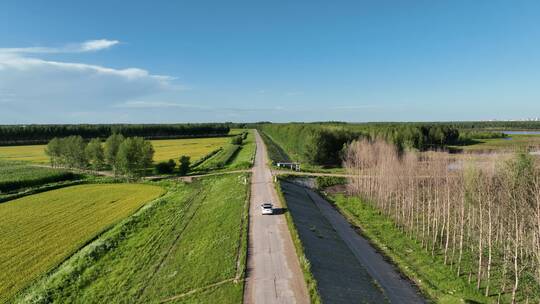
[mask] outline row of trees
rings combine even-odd
[[[439,149],[451,145],[459,143],[459,131],[455,126],[444,124],[414,123],[373,123],[369,124],[351,124],[344,127],[362,132],[367,137],[373,139],[381,139],[396,145],[399,150],[414,149],[423,151],[430,149]]]
[[[392,145],[382,141],[354,141],[348,146],[344,164],[351,176],[348,189],[351,194],[360,196],[391,218],[402,231],[422,244],[423,248],[433,255],[440,255],[444,262],[455,271],[456,276],[463,276],[485,294],[500,302],[538,302],[540,298],[540,176],[539,163],[528,154],[520,154],[509,159],[495,156],[481,159],[457,159],[445,153],[429,152],[418,154],[410,151],[401,153]]]
[[[295,159],[313,164],[334,166],[341,164],[344,147],[353,140],[360,138],[381,139],[395,145],[399,151],[410,149],[422,150],[443,148],[451,144],[457,144],[459,140],[459,131],[455,128],[448,125],[438,124],[386,123],[358,124],[341,124],[335,123],[315,124],[290,123],[292,124],[268,124],[260,125],[259,128],[281,146]]]
[[[224,136],[228,134],[230,130],[228,124],[207,123],[209,124],[88,124],[66,125],[0,125],[0,145],[44,143],[55,137],[82,136],[84,139],[97,138],[105,138],[113,134],[122,134],[127,137],[133,137],[137,136],[149,139],[166,138],[196,137],[215,136]]]
[[[331,166],[339,165],[341,162],[341,151],[346,144],[361,135],[360,133],[338,128],[326,128],[320,125],[314,124],[266,124],[259,126],[259,129],[266,133],[274,141],[284,149],[293,159],[307,162],[311,164]],[[273,160],[276,161],[284,161],[282,160]]]
[[[51,164],[54,167],[61,166],[71,168],[85,169],[90,168],[97,170],[106,166],[112,169],[115,174],[119,173],[131,176],[136,176],[143,175],[146,169],[152,165],[154,152],[151,142],[141,137],[125,137],[120,134],[113,134],[107,138],[104,145],[100,138],[94,138],[87,142],[80,136],[72,136],[61,138],[53,138],[48,144],[45,151],[50,158]]]

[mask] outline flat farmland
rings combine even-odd
[[[27,187],[37,186],[49,183],[68,180],[76,178],[76,175],[70,172],[62,170],[32,166],[22,162],[8,162],[0,161],[0,194],[16,190]]]
[[[48,163],[49,159],[44,150],[46,146],[44,145],[23,145],[21,146],[0,146],[0,160],[15,161],[28,161],[36,163]]]
[[[164,161],[171,159],[177,160],[182,155],[190,156],[192,161],[194,161],[207,154],[225,145],[230,142],[230,137],[211,137],[209,138],[168,139],[160,140],[151,140],[155,150],[154,159],[155,162]],[[45,149],[46,145],[28,145],[24,146],[0,146],[0,160],[23,161],[28,161],[36,163],[48,163],[49,159],[45,153]]]
[[[4,302],[21,290],[28,286],[31,282],[54,268],[93,238],[122,219],[132,214],[147,202],[159,196],[164,192],[163,188],[156,186],[136,184],[96,184],[94,185],[82,185],[59,189],[25,197],[0,204],[0,243],[2,247],[0,254],[0,302]]]
[[[16,302],[21,303],[154,303],[162,302],[179,303],[242,303],[243,279],[247,246],[247,211],[249,176],[245,174],[232,174],[225,176],[217,176],[198,179],[190,183],[178,183],[171,181],[163,181],[159,184],[168,189],[167,194],[133,216],[109,230],[69,259],[48,276],[35,283],[26,293],[18,298]]]
[[[151,140],[152,144],[155,150],[154,159],[155,162],[165,161],[171,159],[178,161],[179,157],[183,155],[189,156],[192,162],[211,152],[225,145],[230,142],[230,137],[213,137],[211,138],[174,139],[166,140]]]

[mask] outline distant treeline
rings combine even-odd
[[[508,130],[540,130],[540,121],[479,121],[475,122],[473,121],[471,122],[457,122],[447,123],[460,129],[484,129],[501,130],[499,131]]]
[[[0,125],[0,145],[29,144],[33,144],[46,143],[54,137],[80,136],[85,139],[96,138],[106,138],[113,134],[121,134],[126,137],[132,137],[136,136],[148,139],[171,138],[221,136],[227,135],[230,129],[227,124],[208,123],[206,124],[87,124],[65,125]]]
[[[311,164],[332,166],[341,164],[343,150],[350,141],[360,138],[382,139],[397,146],[399,150],[412,149],[422,150],[443,148],[448,145],[459,143],[459,133],[458,129],[449,125],[439,124],[388,123],[372,124],[349,124],[329,123],[325,124],[309,123],[290,123],[288,124],[262,124],[257,127],[264,132],[279,145],[294,159],[306,162]]]
[[[412,149],[422,150],[433,149],[440,149],[444,148],[448,145],[457,144],[459,140],[459,131],[457,127],[448,124],[414,123],[376,123],[371,124],[353,124],[339,126],[345,128],[360,132],[371,139],[382,139],[388,142],[395,144],[399,150]]]

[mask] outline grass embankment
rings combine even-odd
[[[290,212],[285,212],[285,216],[288,228],[291,234],[296,253],[298,257],[299,261],[308,290],[310,298],[310,302],[313,304],[318,304],[322,303],[322,302],[317,286],[317,282],[311,270],[311,266],[309,261],[306,256],[299,234],[294,223],[294,221]],[[285,199],[280,185],[282,179],[280,176],[277,183],[273,183],[278,195],[282,208],[288,211],[287,203]]]
[[[130,184],[101,184],[99,185],[80,185],[46,192],[14,200],[0,204],[0,241],[2,248],[0,255],[0,303],[8,299],[35,279],[48,272],[86,243],[100,233],[123,218],[130,215],[147,202],[163,193],[162,188],[154,186]]]
[[[251,130],[246,130],[248,133],[246,139],[244,139],[241,145],[238,145],[229,143],[223,147],[218,151],[213,151],[209,153],[204,161],[193,166],[194,174],[215,170],[225,169],[230,170],[247,169],[252,167],[255,150],[255,145],[253,131]]]
[[[269,158],[272,163],[271,165],[276,169],[283,170],[289,170],[285,168],[277,168],[274,164],[278,162],[293,162],[299,160],[291,157],[282,147],[267,134],[262,131],[258,131],[264,141],[267,148]],[[316,172],[329,173],[345,173],[345,169],[337,167],[338,168],[325,168],[321,166],[313,165],[303,162],[301,162],[301,171],[307,172],[311,172],[318,173]]]
[[[245,254],[247,246],[247,208],[249,181],[247,175],[228,175],[197,180],[191,184],[177,183],[166,181],[159,183],[170,191],[164,196],[107,232],[68,260],[50,275],[34,285],[18,302],[59,303],[152,303],[166,301],[177,303],[241,303],[243,293],[243,278],[245,267]]]
[[[470,284],[465,277],[456,277],[455,271],[449,266],[444,264],[444,260],[438,256],[433,256],[422,248],[420,244],[408,237],[397,228],[392,220],[382,215],[374,208],[355,197],[348,197],[341,194],[329,196],[330,198],[349,221],[360,228],[363,235],[369,239],[376,247],[393,261],[405,275],[414,281],[420,288],[424,294],[437,303],[492,303],[493,299],[486,298]]]
[[[0,193],[4,193],[18,190],[23,188],[39,186],[45,184],[69,180],[75,179],[77,176],[71,172],[65,170],[61,170],[49,168],[34,167],[20,162],[8,162],[0,160]]]

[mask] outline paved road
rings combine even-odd
[[[309,303],[308,293],[303,276],[287,225],[286,220],[283,214],[261,216],[260,207],[261,202],[271,201],[277,208],[281,207],[273,184],[271,172],[267,165],[268,159],[266,148],[259,134],[255,130],[255,138],[257,147],[252,179],[249,224],[249,236],[247,273],[244,299],[244,303]]]
[[[401,303],[405,304],[412,303],[425,303],[424,299],[418,292],[417,288],[411,284],[408,280],[402,278],[398,271],[384,259],[384,257],[373,248],[368,241],[358,234],[351,226],[346,219],[327,202],[312,190],[306,190],[308,194],[324,216],[331,224],[339,236],[348,246],[361,264],[365,267],[368,272],[382,287],[391,304],[392,303]]]

